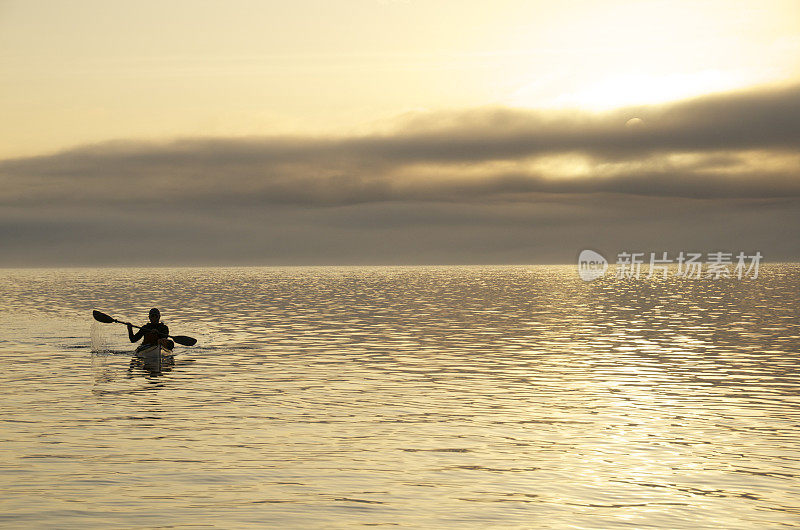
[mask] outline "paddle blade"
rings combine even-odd
[[[172,339],[177,343],[186,346],[192,346],[196,344],[197,340],[194,338],[186,336],[173,336]]]
[[[115,321],[112,317],[99,311],[95,310],[93,312],[93,316],[96,321],[103,323],[114,323]]]

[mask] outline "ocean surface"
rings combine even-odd
[[[574,266],[94,269],[0,270],[0,527],[222,527],[345,527],[352,526],[578,528],[774,528],[800,526],[800,264],[763,265],[759,279],[602,279],[588,284],[580,280]],[[174,363],[133,363],[124,325],[94,323],[93,308],[141,325],[155,305],[174,334],[196,336],[198,346],[177,348]]]

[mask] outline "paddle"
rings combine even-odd
[[[108,315],[94,309],[93,314],[94,319],[102,323],[118,323],[128,325],[138,329],[142,329],[139,327],[126,322],[119,321]],[[177,343],[186,346],[193,346],[198,341],[194,338],[185,336],[176,336],[168,335]]]

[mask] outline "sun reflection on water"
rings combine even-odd
[[[800,335],[800,266],[769,265],[758,281],[580,281],[572,267],[287,268],[7,271],[0,314],[5,364],[0,380],[5,389],[1,454],[5,520],[102,527],[112,520],[125,526],[203,523],[224,526],[298,526],[388,524],[429,527],[473,525],[563,527],[653,526],[678,528],[794,525],[800,515],[797,352]],[[104,349],[90,352],[87,316],[96,307],[133,319],[158,305],[173,332],[199,337],[198,347],[179,349],[174,363],[153,368],[131,362],[124,327],[103,327]],[[131,284],[151,295],[143,301],[130,291]]]

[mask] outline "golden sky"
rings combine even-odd
[[[0,1],[0,266],[71,264],[262,264],[570,263],[586,247],[613,255],[621,251],[759,251],[770,260],[800,260],[800,243],[800,1],[434,1],[74,1]],[[140,240],[159,241],[157,256],[141,252]]]
[[[77,145],[116,139],[167,139],[172,137],[295,134],[349,135],[383,130],[405,112],[492,106],[602,110],[621,106],[677,100],[695,95],[761,85],[793,83],[800,79],[800,1],[591,1],[581,2],[491,1],[256,1],[0,1],[0,159],[36,155]]]

